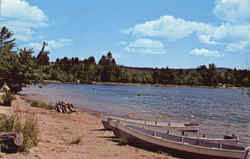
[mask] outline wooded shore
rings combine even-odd
[[[85,83],[69,82],[63,82],[56,80],[46,80],[45,79],[44,84],[82,84],[99,85],[116,86],[139,86],[156,87],[177,87],[194,88],[222,88],[239,89],[250,89],[249,87],[227,87],[219,86],[215,87],[209,86],[196,86],[184,85],[168,84],[155,84],[139,83],[130,83],[114,82],[95,82]]]

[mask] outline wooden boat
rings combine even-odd
[[[111,126],[109,122],[111,121],[107,119],[108,120],[102,120],[102,122],[104,129],[109,130],[111,131],[113,127]]]
[[[250,156],[248,154],[249,148],[245,149],[245,147],[238,144],[234,142],[214,141],[207,140],[198,138],[191,138],[182,136],[178,136],[170,134],[160,132],[156,132],[152,130],[145,129],[140,127],[128,125],[113,121],[109,123],[113,128],[113,132],[121,138],[125,139],[128,143],[142,147],[148,148],[152,150],[169,152],[186,158],[199,159],[203,158],[218,159],[216,158],[223,159],[249,159]]]
[[[145,131],[151,131],[157,133],[161,133],[168,134],[170,133],[175,134],[176,137],[184,137],[190,139],[195,139],[199,138],[199,140],[210,141],[221,143],[223,142],[228,143],[235,143],[239,142],[239,138],[237,136],[233,135],[232,136],[228,135],[224,135],[224,137],[223,138],[207,137],[206,133],[201,135],[196,132],[192,136],[188,136],[191,134],[184,134],[185,131],[186,133],[186,129],[177,129],[177,131],[175,127],[154,127],[142,125],[138,125],[124,122],[118,121],[110,120],[108,124],[109,127],[112,131],[114,127],[114,123],[118,122],[118,123],[123,125],[126,126],[140,128],[144,130]],[[118,136],[120,135],[116,134],[117,137],[120,137]],[[190,129],[188,129],[188,132],[190,132]]]
[[[129,119],[119,117],[115,117],[111,118],[106,118],[106,120],[103,119],[102,122],[103,125],[106,130],[113,130],[113,128],[112,124],[109,123],[112,122],[119,122],[123,124],[124,125],[136,126],[139,127],[156,132],[160,132],[164,133],[169,132],[174,132],[177,137],[179,133],[179,137],[187,135],[184,133],[188,132],[192,132],[196,133],[195,136],[196,137],[186,136],[186,138],[193,139],[197,139],[198,132],[200,128],[199,125],[195,125],[194,127],[192,123],[185,123],[167,122],[169,124],[165,124],[166,122],[161,122],[161,125],[155,126],[151,124],[141,124],[143,121],[144,120]],[[233,136],[225,135],[224,138],[207,138],[205,133],[204,135],[206,136],[201,136],[199,138],[200,140],[204,140],[218,142],[238,142],[239,140],[240,139],[236,136]],[[151,123],[154,121],[147,121],[145,123]],[[116,136],[119,137],[118,133],[117,132]]]
[[[102,118],[102,123],[105,129],[108,130],[112,130],[112,126],[108,123],[111,121],[117,121],[129,124],[141,126],[147,126],[153,128],[162,128],[173,129],[178,131],[187,132],[198,132],[200,128],[199,124],[191,123],[180,123],[167,121],[153,121],[147,120],[131,119],[119,117],[111,116],[107,116]]]

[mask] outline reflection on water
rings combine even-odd
[[[50,103],[54,103],[59,100],[63,100],[74,103],[83,108],[89,108],[94,110],[117,114],[137,113],[160,114],[176,115],[177,117],[188,118],[194,117],[202,121],[207,121],[213,123],[220,123],[225,125],[229,124],[239,128],[244,128],[244,130],[250,132],[249,128],[250,118],[250,98],[247,94],[247,90],[234,89],[200,88],[165,87],[155,87],[133,86],[115,86],[93,85],[82,85],[60,84],[50,84],[47,86],[40,89],[37,87],[26,88],[23,92],[28,94],[35,93],[46,97]]]

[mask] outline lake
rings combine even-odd
[[[41,88],[34,86],[26,88],[22,91],[23,94],[34,95],[39,95],[45,97],[49,103],[53,104],[60,100],[68,101],[75,104],[79,107],[85,108],[117,115],[134,114],[140,116],[140,115],[157,116],[170,116],[174,119],[191,120],[195,120],[210,126],[213,125],[215,129],[227,129],[226,132],[234,132],[249,137],[250,131],[250,98],[247,94],[247,90],[237,89],[209,88],[197,88],[175,87],[160,87],[138,86],[117,86],[95,85],[55,84],[49,84]]]

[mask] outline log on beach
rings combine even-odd
[[[0,140],[1,148],[0,146],[1,152],[16,152],[18,151],[20,147],[23,143],[24,140],[23,135],[22,133],[10,132],[1,132],[0,135]]]
[[[63,101],[58,101],[60,102],[57,102],[55,106],[55,110],[60,113],[66,113],[77,112],[77,109],[75,105],[70,103],[67,103]]]

